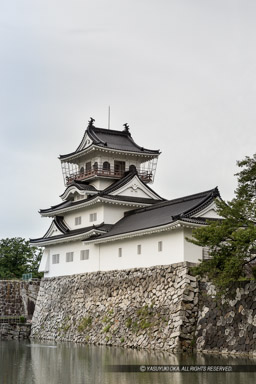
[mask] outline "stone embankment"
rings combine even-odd
[[[85,274],[42,279],[33,319],[31,337],[34,338],[131,347],[179,351],[192,349],[194,341],[194,332],[197,320],[198,306],[198,284],[195,278],[189,274],[189,269],[192,264],[186,262],[168,266],[164,266],[116,271],[88,273]]]
[[[32,319],[38,292],[40,284],[40,281],[32,281],[8,280],[0,280],[0,317],[5,316],[24,316],[28,318]]]
[[[197,326],[195,334],[196,338],[196,347],[198,351],[210,352],[233,353],[245,353],[256,354],[256,282],[243,283],[243,287],[237,288],[235,296],[231,299],[222,297],[221,299],[216,299],[216,294],[215,287],[209,283],[200,283],[199,308]]]
[[[197,282],[195,277],[191,276],[190,271],[192,264],[186,262],[168,266],[161,266],[119,271],[99,272],[77,275],[42,279],[32,323],[32,331],[31,336],[35,338],[130,347],[134,348],[157,349],[172,351],[196,350],[206,352],[249,354],[256,355],[256,282],[244,283],[237,288],[232,300],[228,296],[217,299],[214,285],[204,282]]]
[[[31,323],[25,324],[19,322],[19,320],[24,322],[26,319],[31,320],[33,315],[34,310],[40,283],[40,281],[28,281],[28,282],[17,280],[0,280],[0,339],[19,339],[28,338],[30,333]]]
[[[0,339],[10,340],[11,339],[28,339],[30,335],[31,329],[31,324],[15,324],[4,323],[0,324]]]

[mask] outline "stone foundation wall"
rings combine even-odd
[[[34,311],[36,301],[40,283],[40,281],[28,281],[28,282],[16,280],[0,280],[0,317],[7,316],[18,316],[23,315],[31,319]]]
[[[212,284],[199,282],[190,274],[190,268],[192,264],[184,262],[170,266],[163,266],[119,271],[99,272],[70,276],[42,279],[32,323],[31,337],[35,338],[96,344],[122,346],[135,348],[158,349],[171,351],[194,350],[206,352],[229,353],[245,353],[256,354],[256,282],[246,283],[236,290],[236,297],[232,300],[227,298],[217,299],[215,289]]]
[[[10,280],[11,281],[6,280],[8,281],[0,281],[0,316],[17,316],[24,313],[24,307],[20,292],[20,281]]]
[[[198,351],[225,353],[245,353],[256,354],[256,282],[244,283],[242,287],[236,289],[236,296],[232,299],[224,298],[216,300],[216,294],[215,287],[209,283],[200,283],[199,307],[198,318],[196,333],[196,347]]]
[[[169,266],[161,266],[127,270],[89,273],[77,275],[42,279],[32,323],[31,337],[35,338],[121,346],[137,348],[145,348],[177,351],[192,348],[198,309],[198,285],[195,278],[189,274],[189,267],[193,264],[184,262]]]
[[[0,340],[3,339],[7,340],[16,339],[28,339],[30,334],[31,326],[31,324],[14,324],[2,323],[4,324],[0,324]]]

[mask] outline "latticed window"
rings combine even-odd
[[[91,213],[90,216],[90,222],[93,222],[97,220],[97,213]]]
[[[80,253],[80,260],[88,260],[89,258],[89,249],[85,249],[87,250],[81,250]]]
[[[59,262],[59,256],[61,255],[57,254],[53,254],[52,257],[52,264],[58,264]]]
[[[74,253],[72,252],[67,252],[66,255],[66,262],[73,262],[73,257]]]
[[[80,225],[81,223],[81,216],[77,217],[75,219],[75,225]]]

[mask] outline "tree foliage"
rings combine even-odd
[[[28,273],[32,273],[34,277],[41,277],[42,274],[38,273],[38,269],[42,254],[42,250],[38,248],[30,246],[29,241],[19,237],[14,238],[8,238],[0,240],[0,279],[18,278],[22,278],[22,274]]]
[[[200,246],[208,247],[211,260],[203,260],[198,266],[194,268],[194,273],[207,277],[221,290],[228,288],[235,282],[244,280],[255,275],[256,270],[253,266],[253,261],[256,260],[256,153],[251,157],[247,156],[244,160],[236,162],[240,170],[236,175],[238,178],[238,185],[235,191],[235,196],[231,201],[225,202],[221,200],[216,200],[218,214],[224,219],[208,222],[208,226],[199,228],[193,231],[193,237],[192,242]]]

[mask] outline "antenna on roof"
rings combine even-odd
[[[110,129],[110,105],[108,108],[108,129]]]

